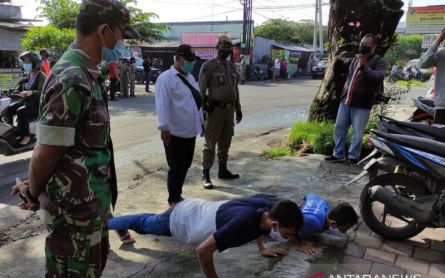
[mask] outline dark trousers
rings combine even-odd
[[[147,72],[144,71],[145,88],[145,91],[148,92],[149,90],[150,77],[150,73],[149,71]]]
[[[110,98],[111,100],[115,99],[115,95],[117,90],[117,79],[112,78],[114,79],[110,79]]]
[[[30,101],[30,102],[19,101],[9,106],[4,117],[7,124],[13,125],[13,119],[14,115],[17,115],[17,121],[18,135],[23,137],[24,136],[30,136],[29,122],[30,118],[35,118],[38,114],[38,105]]]
[[[172,135],[168,147],[165,143],[164,145],[168,166],[169,165],[167,186],[169,195],[168,202],[178,202],[181,200],[182,190],[183,185],[187,174],[187,172],[191,165],[194,153],[196,137],[190,138],[183,138],[177,137]]]

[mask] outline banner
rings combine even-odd
[[[438,36],[438,34],[426,34],[424,35],[423,36],[422,45],[422,49],[428,49],[433,45],[436,40]],[[442,42],[440,46],[441,47],[445,46],[444,45],[444,42]]]
[[[436,34],[440,33],[445,26],[445,5],[441,5],[439,6],[411,7],[408,10],[406,21],[406,33],[409,34],[419,33],[420,34]]]

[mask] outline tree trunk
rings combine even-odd
[[[391,46],[395,40],[395,31],[399,21],[403,14],[403,2],[399,0],[330,0],[330,14],[328,26],[328,47],[329,57],[325,75],[318,92],[314,99],[309,112],[309,121],[335,121],[345,80],[345,76],[334,75],[333,69],[334,59],[335,55],[345,50],[356,53],[362,36],[368,33],[372,33],[376,35],[378,39],[378,45],[376,53],[382,56]]]

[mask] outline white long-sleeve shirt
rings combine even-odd
[[[180,74],[172,65],[171,68],[160,75],[157,79],[155,86],[155,92],[156,106],[159,125],[159,129],[163,131],[169,131],[172,135],[183,138],[191,138],[196,136],[201,133],[204,122],[202,107],[199,112],[191,91],[177,75]],[[187,80],[195,89],[199,91],[199,85],[190,73],[186,77]]]
[[[445,109],[445,48],[439,49],[439,43],[435,42],[428,51],[421,59],[419,63],[421,68],[430,68],[436,66],[436,70],[435,85],[434,84],[435,92],[435,105],[436,109]]]

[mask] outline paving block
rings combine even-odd
[[[355,239],[354,243],[367,247],[375,249],[380,249],[382,245],[383,241],[381,238],[372,237],[367,235],[362,234],[358,234],[356,239]]]
[[[388,252],[393,253],[400,255],[411,256],[414,248],[412,245],[405,243],[401,242],[389,241],[384,241],[381,250]]]
[[[362,233],[366,235],[370,235],[372,232],[370,228],[365,224],[361,224],[358,230],[360,234],[361,233]]]
[[[358,258],[362,258],[365,253],[366,249],[367,248],[363,246],[355,243],[350,243],[347,248],[346,251],[346,255],[347,255]]]
[[[431,243],[430,249],[431,248],[433,250],[439,251],[445,253],[445,241],[432,240]]]
[[[365,259],[373,262],[382,263],[390,265],[394,264],[396,258],[396,254],[383,251],[370,248],[367,248],[364,258]]]
[[[430,266],[429,273],[427,273],[431,276],[436,277],[441,277],[439,278],[445,277],[445,265],[443,264],[438,264],[432,263]]]
[[[423,274],[427,274],[428,270],[429,264],[428,262],[413,258],[401,255],[399,255],[396,261],[395,266],[401,268],[419,273]]]
[[[404,269],[379,263],[374,263],[371,269],[371,274],[380,275],[393,275],[397,274],[399,275],[403,275],[405,274],[405,270]]]
[[[369,272],[371,268],[372,262],[362,259],[357,258],[350,256],[345,256],[343,259],[343,263],[339,267],[344,268],[353,271],[354,273],[358,272],[359,273],[369,273]]]
[[[430,244],[430,239],[420,234],[413,237],[408,240],[404,241],[406,243],[411,244],[409,245],[425,248],[429,248]]]
[[[414,251],[413,257],[419,259],[430,262],[439,263],[445,263],[445,255],[444,253],[428,249],[417,247],[416,247]]]

